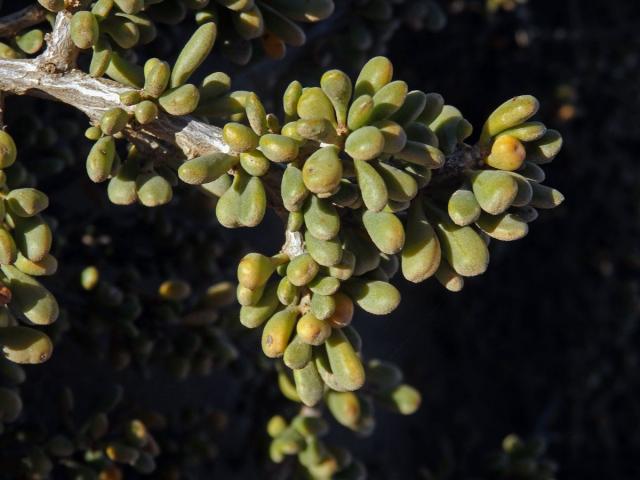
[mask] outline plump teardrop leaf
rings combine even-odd
[[[170,85],[172,89],[184,85],[191,75],[208,56],[214,44],[217,34],[217,28],[215,23],[209,22],[199,27],[194,33],[182,49],[172,69]]]
[[[344,284],[346,291],[358,306],[369,313],[376,315],[386,315],[393,311],[399,305],[400,299],[400,293],[394,286],[387,282],[375,280],[362,280],[353,278]]]
[[[413,202],[407,218],[406,235],[405,245],[401,253],[401,267],[403,276],[408,280],[415,283],[421,282],[433,275],[436,271],[440,263],[441,257],[441,249],[439,240],[432,226],[428,220],[421,205],[422,202],[418,200]]]

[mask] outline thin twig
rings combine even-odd
[[[5,38],[12,37],[24,29],[42,23],[46,18],[46,10],[38,5],[32,5],[16,12],[0,18],[0,37]]]

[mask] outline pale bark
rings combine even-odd
[[[131,107],[123,106],[118,95],[132,88],[104,78],[95,78],[75,68],[75,61],[77,50],[71,41],[69,32],[70,16],[69,12],[62,12],[57,15],[55,27],[51,33],[47,35],[47,47],[44,53],[34,59],[0,60],[0,90],[8,94],[36,96],[56,100],[71,106],[83,112],[93,124],[97,124],[105,111],[118,107],[131,111]],[[132,121],[124,131],[124,136],[148,153],[153,153],[165,157],[175,157],[175,164],[182,158],[191,158],[214,151],[228,152],[228,148],[222,139],[220,128],[201,122],[190,116],[176,117],[161,113],[158,119],[144,126]]]

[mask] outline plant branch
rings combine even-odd
[[[132,88],[107,79],[98,79],[73,68],[77,50],[70,41],[69,24],[71,15],[67,12],[60,12],[57,17],[54,29],[48,37],[48,47],[42,55],[34,59],[14,60],[0,59],[0,89],[8,94],[28,95],[55,100],[70,105],[83,112],[93,124],[97,124],[105,111],[118,107],[132,112],[132,107],[126,107],[120,102],[119,95]],[[222,139],[220,128],[201,122],[190,116],[174,117],[161,113],[157,120],[147,125],[131,124],[124,131],[125,136],[145,152],[164,157],[163,160],[175,165],[180,163],[183,157],[190,158],[214,151],[229,151]]]
[[[0,18],[0,37],[5,38],[14,36],[24,29],[41,23],[46,19],[46,10],[38,5],[32,5],[16,12]]]
[[[75,67],[77,58],[79,51],[71,39],[71,25],[72,13],[65,11],[59,13],[56,17],[54,26],[51,32],[46,35],[47,49],[36,59],[41,69],[49,73],[54,73],[58,72],[63,73],[71,70]]]
[[[290,259],[292,259],[303,254],[304,252],[304,242],[303,238],[302,233],[298,231],[294,232],[287,230],[285,233],[285,241],[281,250],[281,252],[286,254]]]
[[[74,68],[77,50],[70,40],[70,13],[62,12],[57,15],[54,28],[47,38],[48,46],[44,53],[35,59],[0,59],[0,90],[6,94],[27,95],[56,100],[82,111],[94,125],[98,124],[104,112],[117,107],[132,112],[132,107],[125,107],[120,100],[120,94],[130,91],[130,87],[108,79],[96,78]],[[185,160],[216,151],[228,152],[229,148],[222,139],[222,129],[203,122],[191,116],[174,117],[161,112],[158,119],[146,125],[141,125],[134,121],[130,122],[123,132],[124,136],[138,147],[143,154],[176,168]],[[448,182],[460,175],[461,171],[477,162],[478,155],[473,147],[463,146],[447,158],[444,167],[435,173],[431,185]],[[268,192],[270,206],[286,220],[286,212],[282,206],[279,190],[282,169],[273,168],[264,179]]]
[[[449,185],[460,180],[463,176],[466,170],[479,167],[489,153],[486,148],[475,145],[469,145],[461,142],[452,153],[446,156],[445,161],[441,168],[433,172],[433,176],[429,185],[433,187]]]

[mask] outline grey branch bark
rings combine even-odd
[[[46,18],[46,11],[38,5],[31,5],[10,15],[0,18],[0,37],[4,38],[11,37],[15,35],[24,29],[42,23]]]
[[[301,232],[298,231],[294,232],[286,230],[285,235],[285,241],[283,246],[281,252],[286,254],[290,259],[292,259],[303,254],[305,250],[304,249],[304,240]]]
[[[60,12],[57,17],[54,29],[48,36],[48,46],[44,53],[35,59],[22,59],[14,60],[0,59],[0,90],[8,94],[30,95],[59,101],[72,106],[83,112],[93,124],[97,124],[105,111],[118,107],[131,111],[131,107],[126,107],[120,102],[119,95],[132,88],[107,79],[95,78],[74,68],[77,50],[70,40],[70,13]],[[184,158],[191,158],[214,151],[228,152],[228,147],[222,139],[220,128],[201,122],[190,116],[174,117],[161,113],[157,120],[144,126],[132,122],[123,133],[130,141],[139,146],[146,152],[165,157],[166,161],[177,164]]]
[[[59,101],[82,111],[92,123],[98,124],[104,112],[117,107],[132,111],[120,102],[119,94],[132,90],[131,88],[107,79],[98,79],[77,70],[60,73],[50,73],[42,68],[42,64],[33,60],[0,60],[0,90],[11,94],[35,96]],[[147,125],[129,125],[125,131],[125,136],[135,143],[145,142],[152,149],[164,154],[184,155],[188,159],[212,151],[229,151],[222,139],[220,128],[200,122],[191,117],[172,117],[161,113],[157,120]]]
[[[43,54],[36,59],[39,65],[39,68],[49,73],[54,73],[58,72],[62,73],[67,72],[74,68],[79,51],[71,40],[71,35],[70,30],[72,13],[64,11],[59,13],[56,17],[54,26],[51,32],[46,35],[47,47]]]

